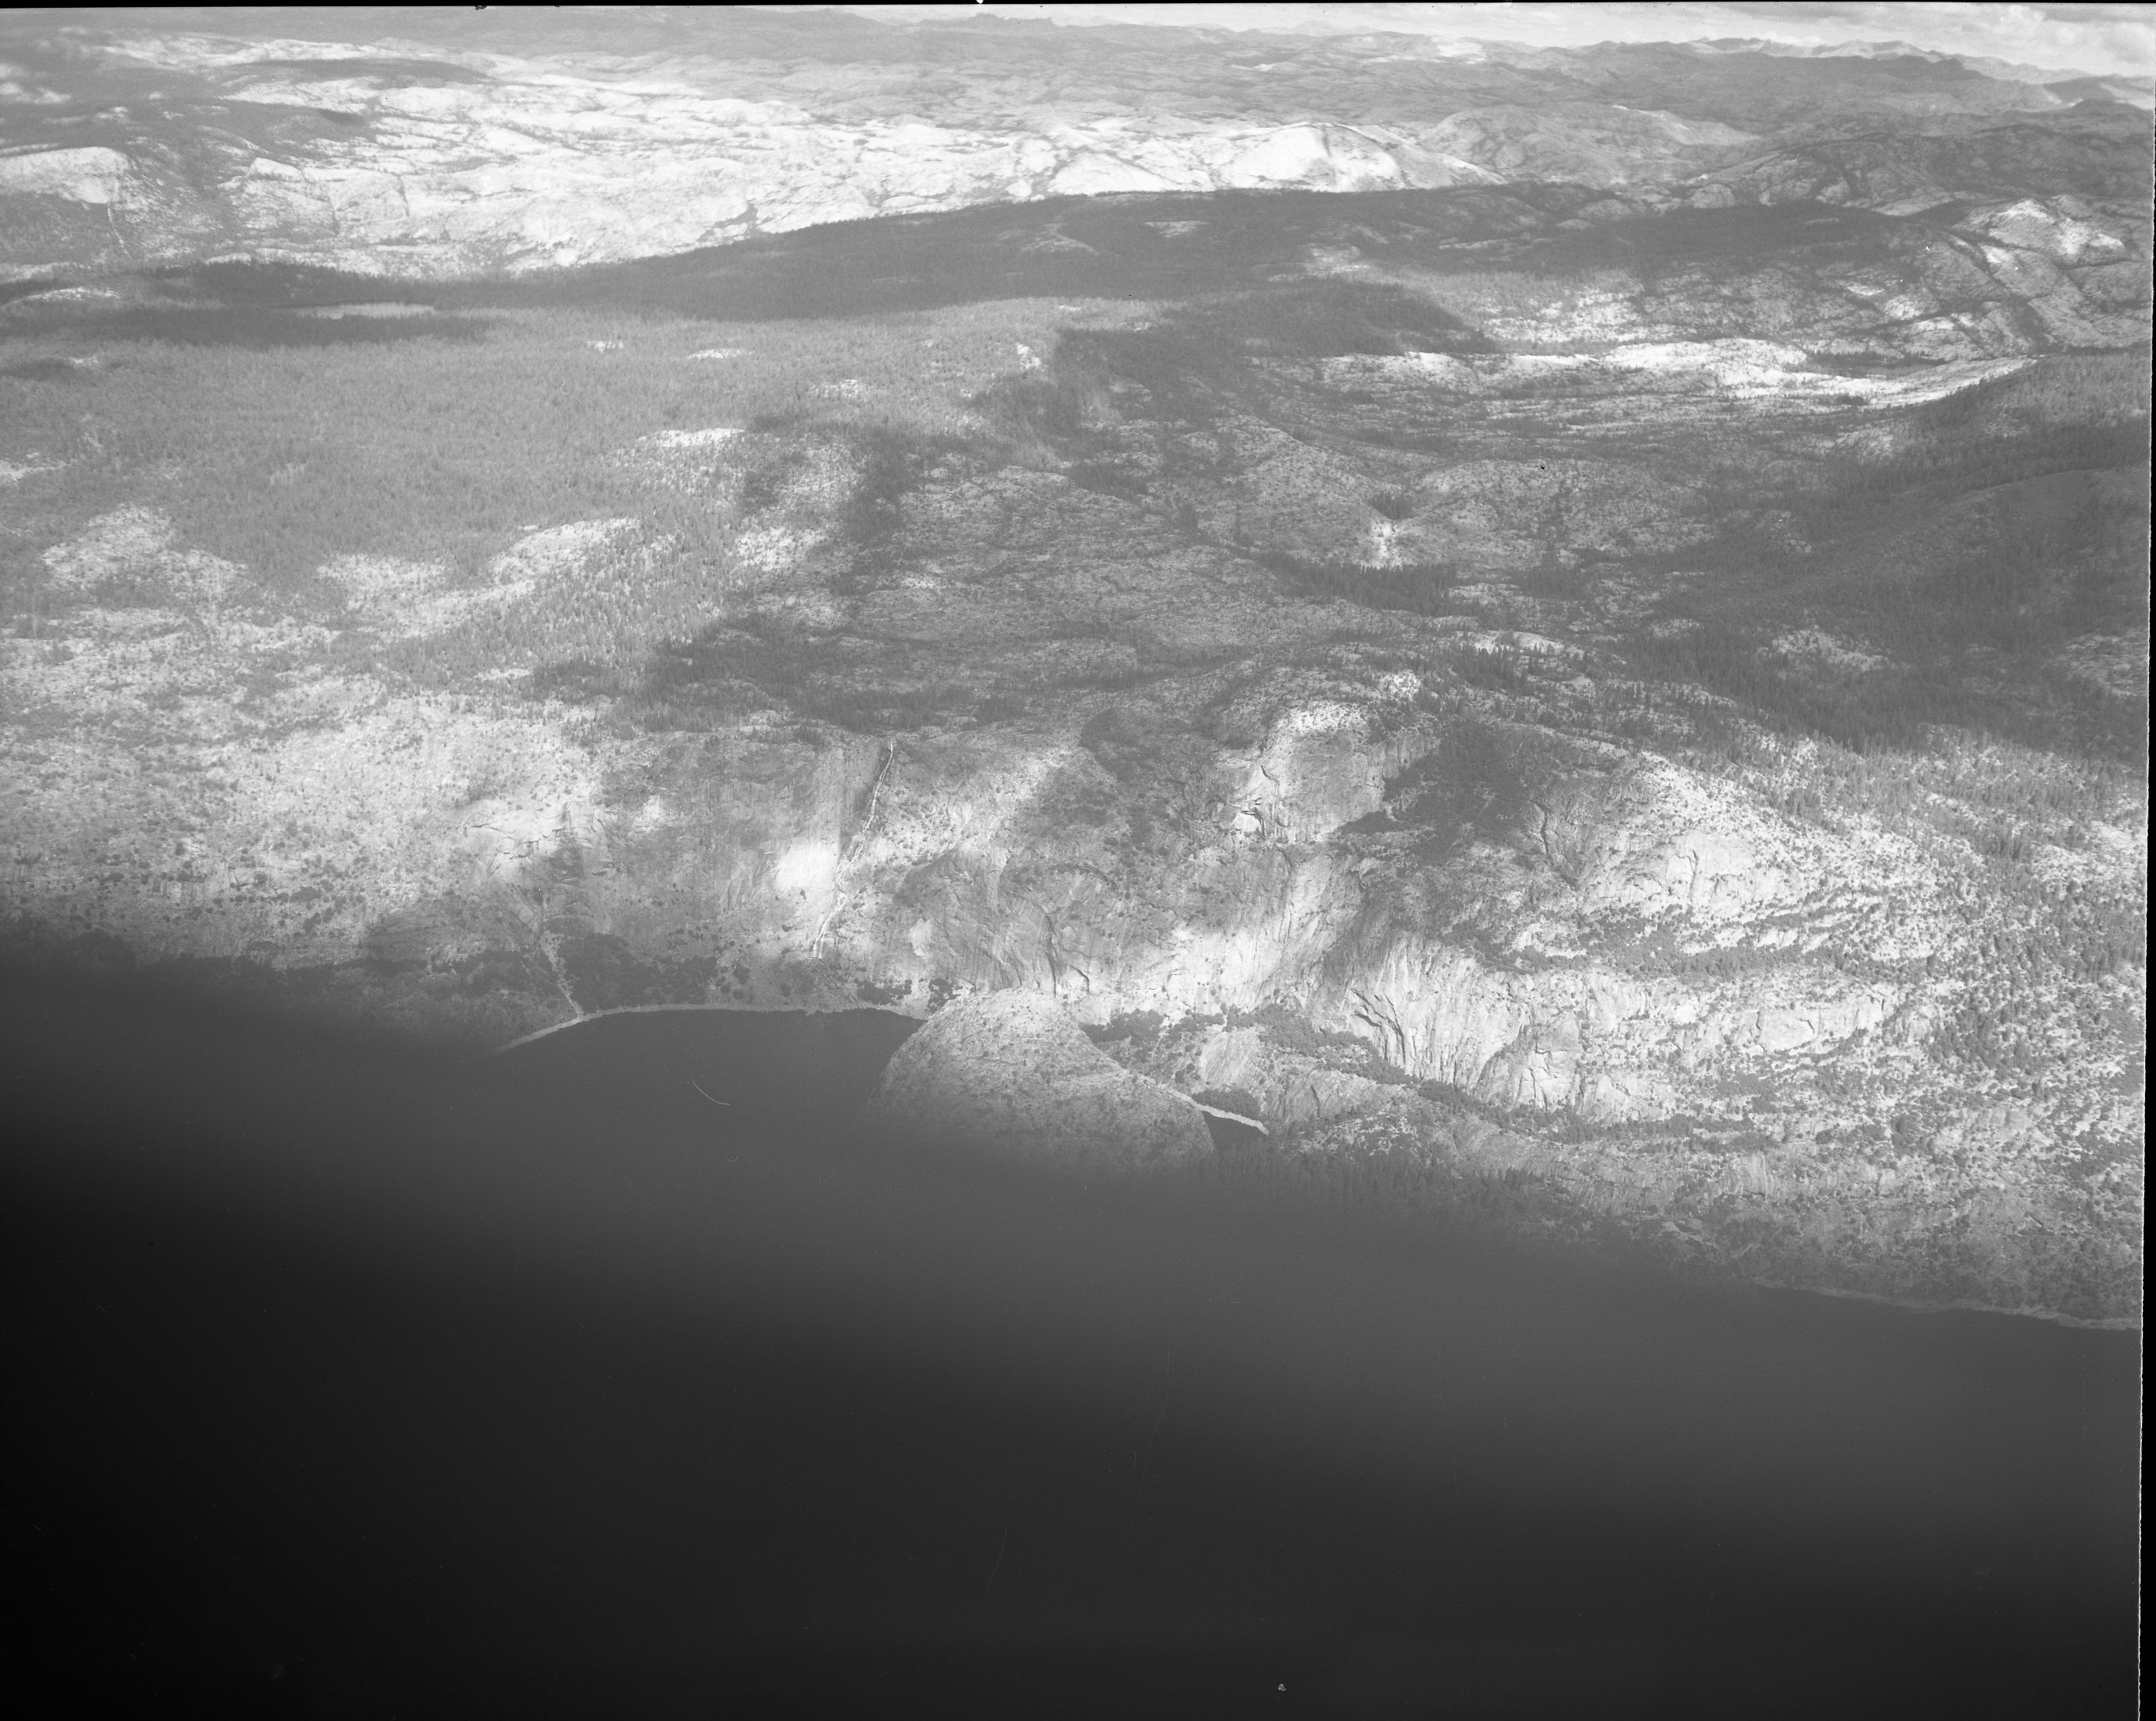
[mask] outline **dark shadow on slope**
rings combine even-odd
[[[1369,609],[1394,610],[1427,617],[1473,612],[1451,596],[1455,572],[1448,565],[1431,562],[1400,563],[1378,567],[1350,561],[1318,561],[1277,550],[1255,552],[1251,559],[1284,578],[1292,588],[1319,599],[1337,598]]]
[[[413,314],[380,316],[321,315],[314,309],[270,305],[145,305],[102,310],[75,304],[60,307],[37,306],[35,317],[20,313],[10,322],[10,334],[64,334],[103,342],[167,341],[187,346],[225,346],[254,350],[389,346],[423,340],[471,343],[485,338],[487,320],[423,310]],[[377,289],[376,299],[395,297]]]
[[[1305,361],[1354,355],[1399,356],[1422,352],[1489,352],[1496,349],[1481,332],[1425,296],[1390,285],[1333,280],[1296,280],[1235,294],[1214,294],[1178,307],[1153,325],[1133,330],[1072,330],[1060,335],[1051,363],[1042,374],[1005,378],[977,402],[988,418],[1008,433],[1036,437],[1065,455],[1081,458],[1089,451],[1089,433],[1105,417],[1128,415],[1165,425],[1204,426],[1233,408],[1262,413],[1281,387],[1260,369],[1265,360]]]
[[[1536,759],[1525,742],[1479,719],[1468,719],[1450,723],[1430,752],[1386,781],[1383,807],[1343,828],[1357,834],[1401,829],[1414,833],[1414,854],[1426,865],[1435,866],[1458,854],[1475,841],[1501,842],[1510,839],[1550,775],[1547,762]]]
[[[1779,1297],[1710,1298],[1270,1207],[1093,1189],[695,1122],[626,1101],[573,1104],[506,1069],[454,1071],[212,1012],[11,981],[0,989],[8,1112],[4,1347],[11,1395],[8,1553],[21,1596],[8,1634],[18,1679],[80,1693],[85,1710],[203,1702],[222,1712],[573,1714],[880,1706],[916,1693],[945,1713],[1428,1712],[1904,1715],[1941,1702],[1964,1715],[2115,1713],[2134,1692],[2138,1349],[2135,1336]]]
[[[66,384],[82,384],[94,380],[95,372],[57,357],[30,360],[0,366],[0,380]]]
[[[0,282],[0,306],[3,306],[74,284],[62,277]]]
[[[988,687],[936,647],[846,634],[812,634],[752,619],[737,627],[713,623],[690,639],[657,645],[627,687],[620,708],[627,720],[646,730],[702,730],[757,707],[779,706],[801,716],[861,734],[886,734],[968,719],[992,696]],[[531,690],[603,695],[624,688],[620,675],[583,672],[572,663],[542,670],[531,683]]]
[[[229,306],[289,310],[395,302],[444,309],[439,301],[442,283],[424,279],[408,280],[347,272],[316,265],[281,263],[225,262],[151,272],[140,279],[146,291],[180,300],[210,300]]]
[[[1933,223],[1824,202],[1793,202],[1650,213],[1570,232],[1560,224],[1607,193],[1581,185],[1526,183],[1498,187],[1337,193],[1293,191],[1113,196],[990,205],[934,214],[835,223],[680,254],[518,279],[437,285],[442,304],[466,308],[567,305],[737,321],[860,316],[934,309],[988,299],[1049,296],[1177,300],[1263,289],[1288,276],[1308,288],[1311,249],[1348,248],[1366,265],[1420,272],[1507,272],[1553,279],[1620,267],[1640,270],[1647,282],[1677,270],[1740,273],[1769,264],[1799,269],[1894,262],[1937,242]]]
[[[285,78],[301,82],[352,81],[403,86],[434,87],[487,83],[492,74],[444,60],[385,56],[378,58],[331,57],[249,59],[223,72],[223,80],[239,88],[264,79]]]
[[[739,321],[864,315],[938,308],[983,300],[1034,296],[1174,299],[1263,287],[1284,270],[1301,275],[1306,248],[1332,239],[1344,223],[1389,234],[1389,260],[1406,261],[1548,225],[1596,195],[1577,186],[1526,187],[1348,194],[1278,192],[1053,199],[1021,205],[993,205],[932,215],[830,224],[709,249],[504,283],[473,283],[446,288],[444,301],[463,307],[574,305]]]
[[[1691,573],[1628,648],[1635,668],[1661,683],[1700,687],[1738,700],[1772,726],[1854,747],[1922,746],[1928,727],[1946,725],[2134,765],[2146,760],[2146,704],[2078,689],[2046,665],[2067,643],[2088,635],[2131,635],[2148,624],[2147,412],[2048,423],[2037,381],[2008,378],[1931,404],[1905,420],[1901,444],[1889,458],[1828,460],[1799,486],[1757,489],[1715,498],[1716,541],[1671,560]],[[1886,660],[1878,672],[1822,678],[1774,658],[1777,635],[1821,627]]]

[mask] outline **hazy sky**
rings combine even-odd
[[[1753,36],[1810,46],[1851,41],[1904,41],[1920,47],[2082,73],[2156,74],[2156,4],[1847,3],[1835,0],[1795,3],[1743,3],[1740,0],[1678,0],[1665,4],[1524,3],[1455,4],[1317,3],[992,4],[970,9],[1071,23],[1115,22],[1252,29],[1375,29],[1565,47],[1609,40],[1665,40]],[[843,6],[868,15],[952,16],[955,6]]]

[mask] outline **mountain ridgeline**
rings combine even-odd
[[[1043,20],[908,21],[825,14],[670,13],[593,26],[557,14],[319,14],[303,20],[227,8],[195,12],[180,31],[117,8],[79,18],[27,14],[0,36],[18,91],[0,125],[0,270],[20,275],[194,262],[235,254],[438,279],[617,261],[833,223],[1071,196],[1294,189],[1334,192],[1569,182],[1677,206],[1820,201],[1907,213],[1955,199],[2091,195],[2134,206],[2145,181],[2147,78],[2076,76],[1902,47],[1794,55],[1770,43],[1604,44],[1586,49],[1436,41],[1414,34],[1268,34],[1161,27],[1066,28]]]
[[[1392,38],[1295,38],[1259,71],[1239,38],[918,25],[760,13],[680,29],[660,59],[551,62],[588,23],[568,14],[429,23],[439,64],[367,35],[311,59],[239,18],[182,36],[41,18],[8,28],[26,90],[0,169],[24,253],[0,302],[1,916],[12,960],[107,969],[475,1052],[607,1012],[690,1007],[932,1018],[955,998],[1013,989],[1049,997],[1127,1074],[1257,1120],[1265,1175],[1654,1261],[1678,1274],[2116,1322],[2139,1311],[2146,810],[2150,147],[2138,91],[1914,54],[1789,55],[1753,45],[1440,54]],[[512,183],[484,166],[514,117],[532,153]],[[1051,61],[1070,82],[1053,112],[1023,82]],[[1189,121],[1141,126],[1110,89]]]

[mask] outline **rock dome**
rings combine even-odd
[[[1050,999],[1024,991],[1004,991],[970,996],[947,1006],[908,1039],[890,1063],[862,1115],[869,1127],[966,1148],[1090,1168],[1161,1170],[1208,1159],[1214,1151],[1204,1114],[1196,1104],[1169,1087],[1124,1069],[1092,1044],[1081,1027]]]

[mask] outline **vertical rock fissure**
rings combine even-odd
[[[819,923],[810,945],[809,957],[814,961],[822,957],[833,925],[849,904],[849,895],[844,884],[844,868],[861,841],[872,830],[879,808],[881,789],[897,755],[898,744],[895,739],[885,745],[878,767],[870,785],[867,803],[861,822],[851,834],[844,839],[834,870],[834,904]]]

